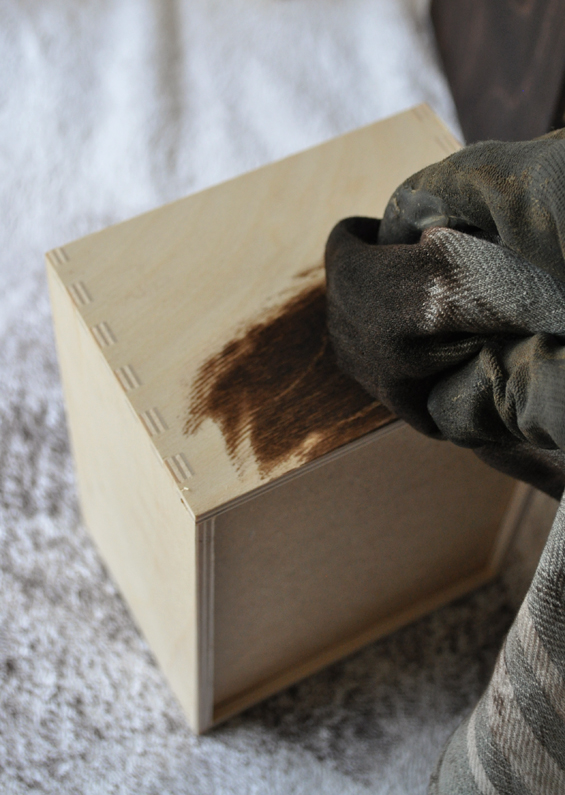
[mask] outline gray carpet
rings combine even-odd
[[[432,47],[425,3],[418,0],[216,0],[81,0],[5,1],[0,7],[0,231],[0,597],[0,793],[135,793],[139,795],[351,794],[416,795],[425,793],[426,781],[440,746],[485,686],[501,640],[529,577],[554,505],[540,498],[502,579],[287,690],[201,738],[194,737],[81,524],[74,486],[42,261],[45,249],[426,99],[457,130],[452,104]]]

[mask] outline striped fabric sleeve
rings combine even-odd
[[[559,795],[565,792],[565,499],[561,504],[531,586],[501,650],[489,685],[473,712],[459,727],[448,742],[430,782],[429,795]]]

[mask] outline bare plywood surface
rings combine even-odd
[[[400,422],[389,431],[375,434],[371,441],[348,453],[346,462],[340,458],[227,512],[215,519],[215,639],[214,672],[216,704],[224,702],[327,650],[336,648],[396,616],[400,625],[405,611],[452,591],[459,584],[488,579],[502,521],[516,483],[499,472],[488,468],[469,450],[429,439]]]
[[[101,352],[83,323],[70,295],[51,268],[48,272],[60,365],[84,519],[101,553],[193,726],[199,728],[200,688],[198,651],[197,578],[197,542],[193,517],[179,498],[177,487],[152,447],[150,437],[143,432],[139,418],[132,412],[125,393],[107,365]]]
[[[193,514],[199,519],[391,420],[386,411],[335,370],[323,332],[322,255],[327,234],[341,217],[357,214],[379,216],[396,185],[406,176],[458,149],[458,144],[427,107],[422,106],[75,242],[49,253],[51,265],[67,288],[77,310]]]

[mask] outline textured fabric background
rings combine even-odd
[[[424,794],[428,777],[443,742],[486,685],[499,643],[526,583],[555,506],[539,498],[531,532],[525,532],[505,578],[311,678],[200,739],[192,736],[178,707],[81,525],[76,499],[44,279],[42,252],[76,237],[425,100],[458,132],[452,105],[432,47],[425,2],[417,0],[19,0],[3,0],[0,9],[0,793],[175,795],[295,795]]]

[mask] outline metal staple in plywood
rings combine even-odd
[[[183,453],[180,453],[173,456],[165,458],[165,463],[177,482],[181,482],[190,478],[194,473],[191,467]]]
[[[79,306],[83,306],[92,302],[92,298],[85,284],[81,281],[76,281],[68,287],[69,292],[75,303]]]
[[[114,371],[117,378],[124,389],[127,392],[137,388],[142,385],[140,379],[131,365],[125,365]]]
[[[91,330],[100,347],[108,347],[116,343],[117,340],[112,330],[107,322],[103,321],[97,325],[92,327]]]
[[[47,253],[47,256],[52,264],[55,266],[61,266],[68,262],[69,262],[69,258],[64,248],[60,247],[54,249]]]
[[[169,428],[161,415],[158,409],[154,407],[143,412],[140,416],[145,427],[151,436],[155,436],[165,431]]]

